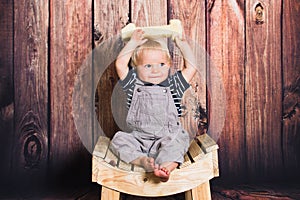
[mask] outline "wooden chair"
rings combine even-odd
[[[160,182],[159,178],[155,177],[152,173],[148,173],[142,168],[138,166],[125,163],[112,153],[109,148],[110,139],[106,137],[100,136],[93,152],[92,177],[92,181],[102,185],[101,200],[120,200],[120,192],[133,195],[150,197],[165,196],[183,192],[185,192],[185,196],[186,200],[200,200],[211,199],[209,180],[219,175],[217,150],[218,146],[213,139],[206,134],[203,135],[199,136],[191,143],[189,150],[185,156],[185,161],[179,168],[174,170],[171,175],[169,181],[165,182]]]

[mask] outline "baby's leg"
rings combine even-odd
[[[158,177],[160,177],[161,181],[164,182],[168,181],[169,177],[170,177],[170,173],[178,166],[178,163],[176,162],[164,162],[166,163],[162,163],[159,167],[154,169],[154,175]]]
[[[143,157],[140,157],[130,162],[132,164],[136,165],[141,166],[148,172],[153,172],[153,171],[155,168],[154,158],[145,156],[141,156]]]

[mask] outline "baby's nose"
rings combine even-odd
[[[160,67],[158,65],[154,65],[152,68],[152,73],[156,73],[160,71]]]

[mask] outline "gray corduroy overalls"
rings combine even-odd
[[[142,156],[154,157],[155,161],[155,164],[161,164],[165,162],[175,162],[182,163],[184,160],[184,155],[187,151],[190,143],[189,134],[183,129],[179,120],[178,113],[169,87],[163,87],[155,85],[151,86],[146,86],[140,81],[138,79],[134,90],[131,105],[129,109],[126,121],[129,126],[133,131],[130,133],[120,131],[116,133],[111,142],[111,148],[113,152],[119,155],[122,160],[128,163]]]

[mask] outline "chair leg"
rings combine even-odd
[[[102,186],[101,196],[101,200],[120,200],[120,192],[110,189],[106,187]]]
[[[210,187],[209,181],[206,182],[191,190],[185,192],[185,200],[211,200],[211,196]]]

